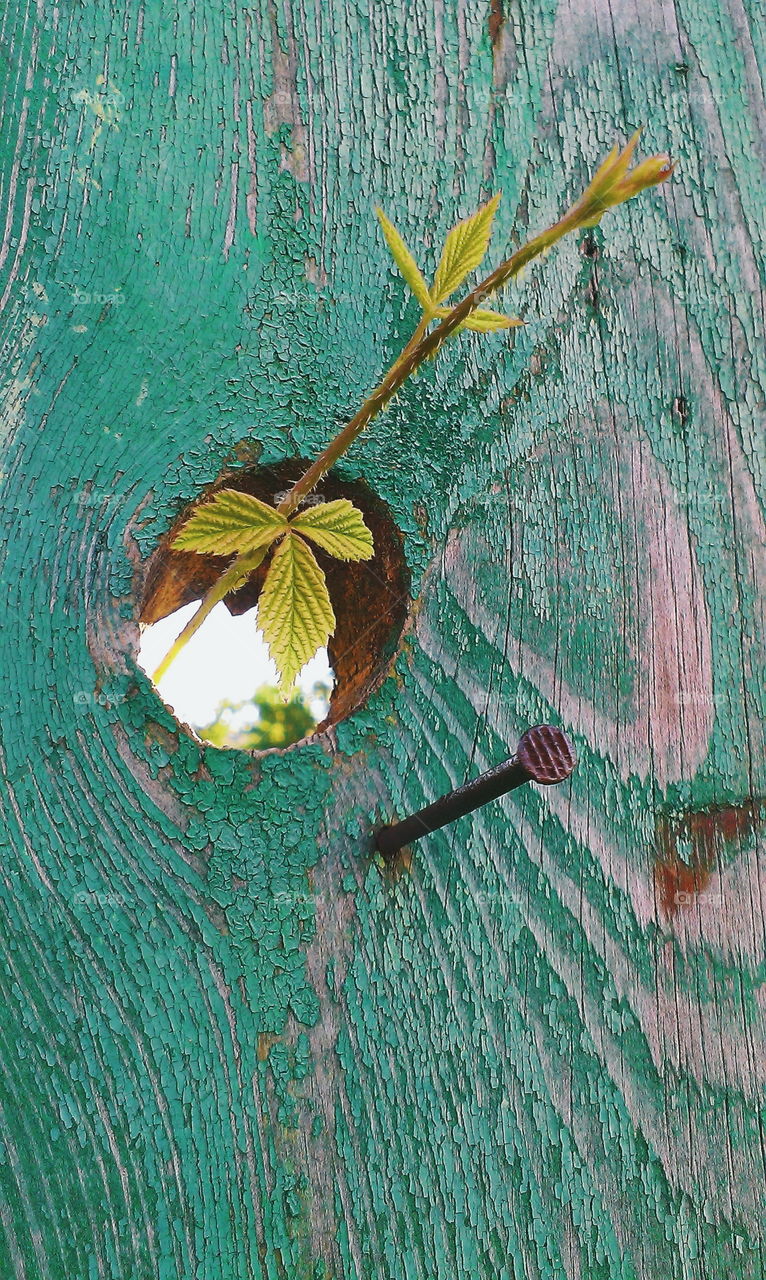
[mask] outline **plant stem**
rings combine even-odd
[[[424,313],[413,335],[382,380],[355,414],[290,490],[276,510],[289,517],[406,381],[428,357],[434,357],[444,342],[483,301],[501,288],[527,265],[569,232],[582,225],[593,212],[592,207],[582,208],[582,199],[551,227],[532,239],[479,283],[431,332],[426,332],[432,318]],[[268,547],[245,555],[238,556],[204,597],[197,611],[186,625],[152,676],[157,684],[171,664],[217,603],[244,581],[263,560]]]
[[[308,495],[334,464],[347,450],[361,432],[384,406],[386,402],[414,371],[425,357],[415,361],[413,359],[422,341],[429,320],[423,316],[415,332],[382,381],[353,417],[331,442],[288,493],[276,510],[287,516],[293,513],[304,497]]]
[[[241,586],[264,559],[269,547],[264,547],[252,552],[238,556],[205,595],[199,607],[184,627],[170,649],[152,675],[155,685],[161,680],[171,664],[205,620],[215,606],[231,592]]]

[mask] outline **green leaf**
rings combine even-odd
[[[498,193],[473,215],[457,224],[448,234],[431,291],[432,302],[437,303],[449,297],[459,286],[468,274],[480,265],[488,247],[493,219],[502,193]]]
[[[279,673],[280,687],[284,693],[289,692],[299,671],[327,641],[335,628],[336,622],[323,573],[307,543],[291,530],[276,549],[259,599],[257,620]]]
[[[347,499],[340,499],[327,503],[319,504],[295,518],[290,527],[310,538],[331,555],[341,560],[369,560],[374,554],[372,534],[366,525],[362,513]]]
[[[414,259],[397,230],[381,209],[377,207],[376,212],[390,251],[403,277],[424,311],[430,314],[433,309],[431,296],[427,284]]]
[[[525,323],[518,317],[507,316],[489,309],[477,309],[464,321],[456,328],[455,333],[465,328],[479,332],[491,332],[521,326]],[[437,308],[436,317],[443,318],[451,313],[451,308]]]
[[[224,555],[247,552],[267,546],[287,528],[286,518],[274,509],[252,496],[233,490],[223,489],[198,508],[184,525],[171,544],[174,549]]]

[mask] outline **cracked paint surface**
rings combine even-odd
[[[763,413],[763,102],[757,5],[557,3],[315,4],[43,5],[11,0],[4,22],[1,234],[3,577],[0,785],[2,918],[0,1124],[0,1274],[27,1280],[331,1280],[657,1280],[761,1280],[766,973],[763,901]],[[180,729],[135,664],[137,608],[147,559],[180,510],[226,466],[316,454],[398,352],[417,320],[375,231],[373,205],[382,203],[428,267],[444,229],[501,187],[496,252],[552,220],[614,140],[644,121],[646,151],[669,150],[679,162],[672,182],[556,252],[513,297],[529,324],[511,337],[454,340],[402,395],[344,463],[384,498],[403,533],[417,601],[391,676],[362,710],[317,743],[257,760],[197,744]],[[527,725],[553,718],[573,735],[581,765],[567,788],[522,791],[423,841],[408,868],[381,872],[368,856],[375,823],[414,809],[506,756]]]

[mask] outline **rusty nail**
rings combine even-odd
[[[546,786],[561,782],[570,776],[576,764],[576,757],[572,746],[562,729],[548,725],[540,725],[529,729],[523,734],[513,757],[401,821],[382,827],[375,835],[376,848],[386,858],[390,858],[403,847],[530,781]]]

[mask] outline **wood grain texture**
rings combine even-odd
[[[766,981],[763,856],[764,768],[764,15],[760,0],[542,0],[393,4],[290,0],[53,4],[10,0],[3,11],[0,279],[3,405],[2,859],[0,1274],[26,1280],[455,1280],[762,1280]],[[362,711],[314,744],[259,760],[198,745],[177,726],[136,666],[137,613],[148,556],[181,509],[229,463],[315,455],[399,350],[417,318],[376,234],[372,206],[382,202],[430,267],[443,230],[501,188],[496,253],[554,218],[614,140],[644,122],[646,150],[669,150],[679,162],[673,180],[559,249],[507,299],[529,322],[512,336],[455,339],[352,452],[343,474],[365,476],[403,529],[417,603],[391,676]],[[581,763],[569,787],[519,792],[421,843],[411,866],[383,875],[370,858],[370,831],[504,758],[527,724],[553,719],[573,736]]]

